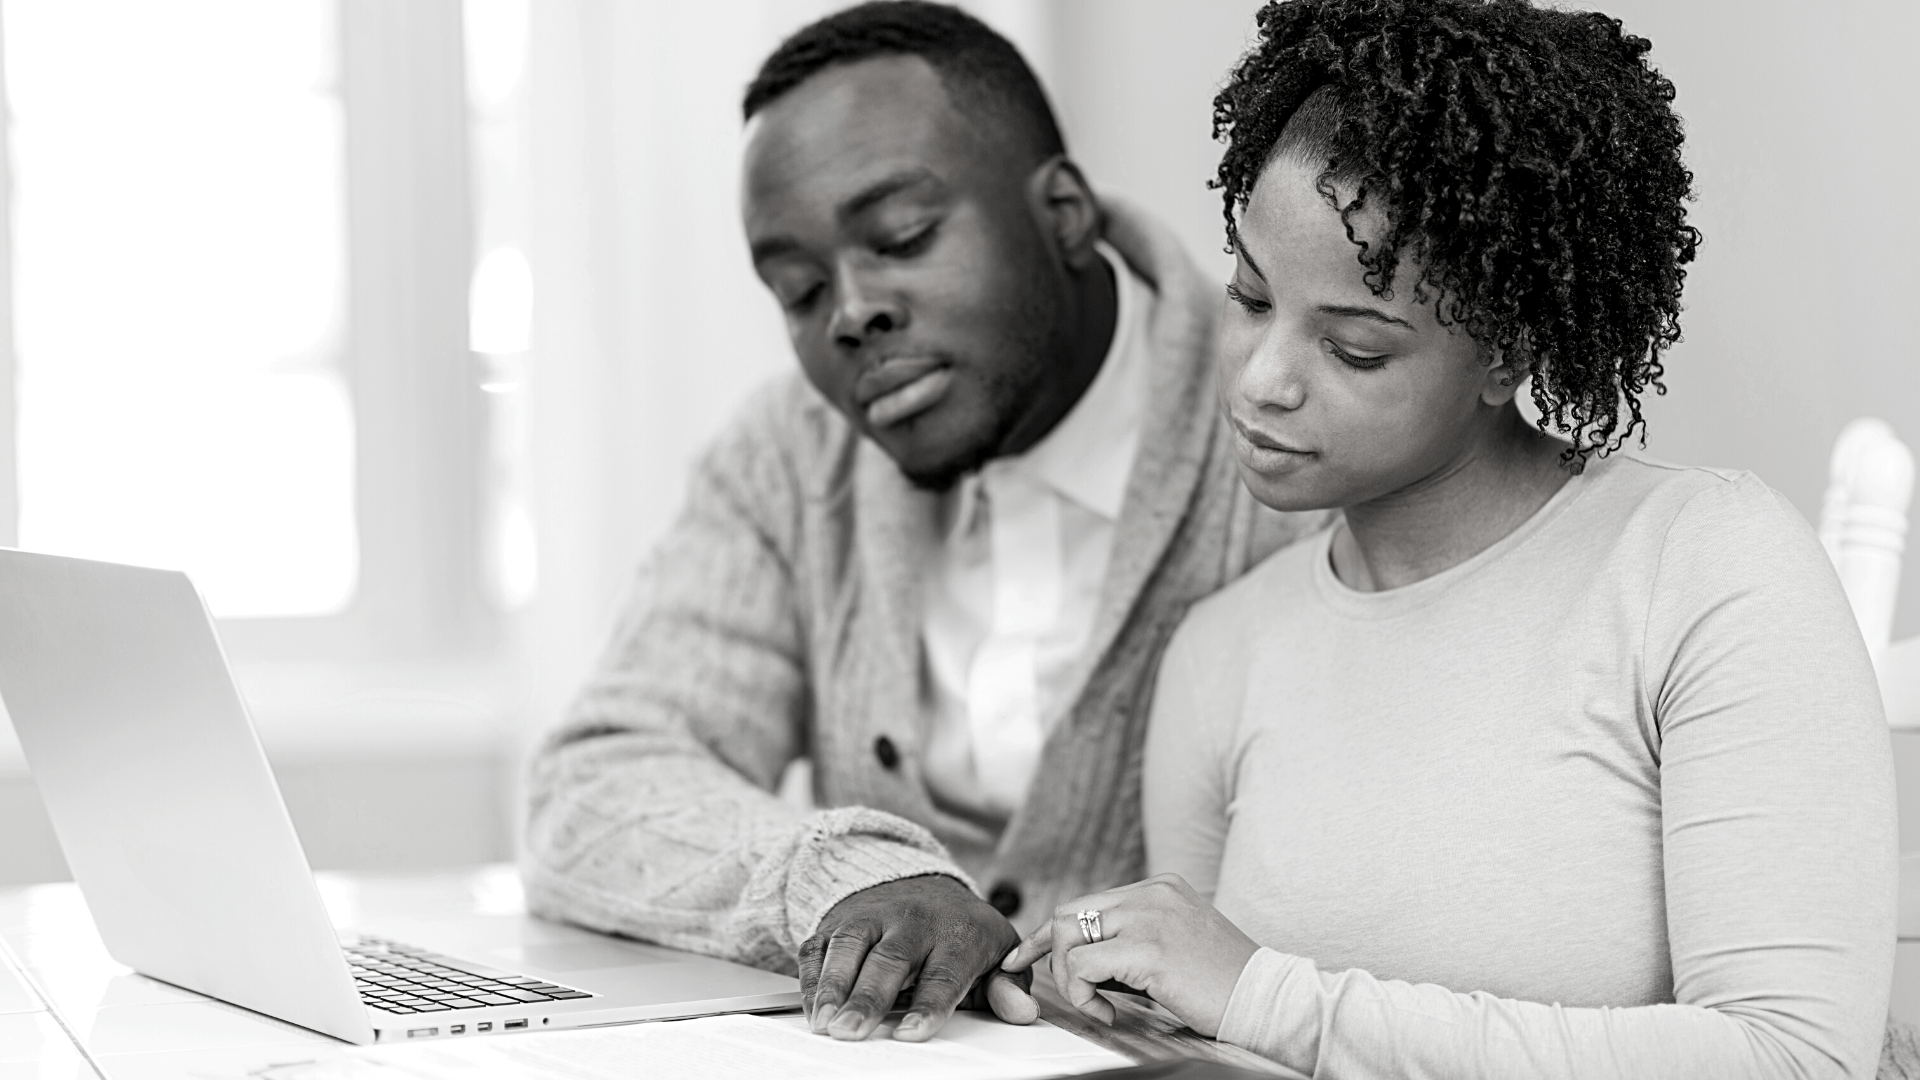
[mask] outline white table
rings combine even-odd
[[[0,1080],[129,1080],[242,1077],[270,1065],[315,1060],[344,1052],[347,1043],[136,974],[107,956],[76,886],[64,883],[0,889]],[[396,874],[317,874],[320,889],[336,924],[419,919],[468,914],[515,914],[524,910],[518,877],[508,865],[428,873]],[[1116,1001],[1121,1020],[1111,1029],[1084,1019],[1040,984],[1043,1017],[1064,1028],[1137,1061],[1198,1056],[1271,1071],[1273,1066],[1252,1054],[1200,1038],[1147,1005],[1123,998]]]

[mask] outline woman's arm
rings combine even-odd
[[[1195,642],[1220,639],[1197,630],[1196,624],[1218,616],[1212,605],[1199,607],[1174,635],[1159,667],[1144,750],[1142,796],[1148,873],[1177,873],[1204,896],[1213,896],[1227,829],[1225,759],[1239,705],[1237,690],[1246,686],[1244,667],[1230,654],[1196,655]]]

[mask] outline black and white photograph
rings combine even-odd
[[[1903,0],[0,0],[0,1077],[9,1080],[1257,1080],[1920,1080],[1920,572],[1903,573],[1920,427],[1920,104],[1910,71],[1920,6]]]

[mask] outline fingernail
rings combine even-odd
[[[837,1010],[837,1006],[830,1002],[819,1004],[814,1013],[811,1026],[814,1033],[825,1033]]]
[[[1015,946],[1003,959],[1000,965],[1003,970],[1011,970],[1008,966],[1019,952],[1019,947]]]
[[[864,1016],[856,1010],[844,1010],[836,1013],[827,1027],[830,1032],[844,1034],[856,1034],[864,1023]]]
[[[895,1037],[898,1038],[918,1035],[926,1027],[927,1019],[923,1014],[909,1014],[902,1019],[895,1029]]]

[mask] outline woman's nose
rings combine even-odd
[[[1306,401],[1307,377],[1311,359],[1305,347],[1276,333],[1269,333],[1261,338],[1238,374],[1236,390],[1246,403],[1260,409],[1296,410]]]

